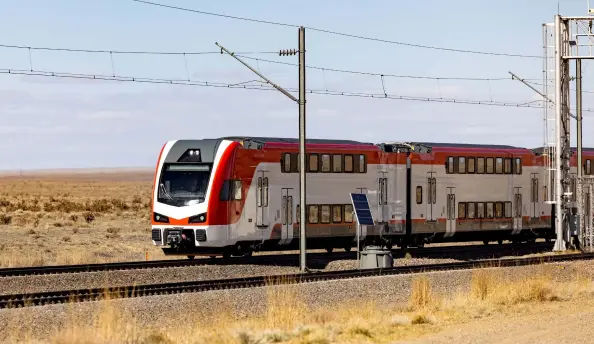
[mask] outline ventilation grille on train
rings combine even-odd
[[[206,241],[206,230],[204,229],[197,229],[196,232],[196,240],[201,242]]]
[[[161,241],[161,230],[159,229],[152,229],[152,240],[157,241]]]

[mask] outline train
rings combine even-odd
[[[373,143],[348,140],[306,139],[307,190],[306,229],[306,245],[308,249],[347,250],[372,243],[389,247],[422,247],[429,243],[474,241],[491,242],[534,242],[537,238],[554,239],[554,206],[550,203],[551,191],[547,189],[546,149],[542,147],[533,149],[504,145],[424,142],[389,142]],[[153,245],[160,247],[165,255],[184,255],[191,259],[198,255],[231,257],[249,255],[258,251],[295,249],[299,247],[300,228],[299,175],[299,140],[292,138],[234,136],[211,139],[170,140],[163,145],[156,166],[153,186],[151,223]],[[374,226],[358,226],[349,193],[366,193],[374,219]],[[592,175],[594,148],[583,148],[583,169],[584,175]],[[571,157],[571,174],[577,174],[576,153]],[[573,197],[575,202],[575,183],[572,183]],[[586,202],[590,202],[590,195],[586,195]],[[361,238],[357,243],[357,230]]]

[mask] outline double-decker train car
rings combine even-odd
[[[538,237],[551,238],[555,235],[551,225],[551,205],[546,203],[547,192],[544,186],[545,171],[542,156],[538,150],[499,145],[481,145],[417,142],[399,143],[388,142],[377,144],[344,140],[306,140],[307,187],[306,232],[308,248],[342,249],[349,250],[355,243],[357,223],[354,218],[349,193],[367,193],[376,225],[361,227],[362,242],[380,242],[388,246],[422,246],[426,243],[446,241],[531,241]],[[295,249],[299,242],[299,148],[297,139],[252,137],[228,137],[215,139],[169,141],[163,146],[157,163],[153,192],[152,241],[168,255],[242,255],[261,250]],[[584,152],[584,172],[590,175],[594,149]]]

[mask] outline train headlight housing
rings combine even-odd
[[[157,213],[153,213],[153,220],[158,223],[169,223],[169,219],[168,217]]]
[[[204,223],[206,220],[206,213],[202,213],[204,214],[200,214],[190,217],[189,219],[189,223]]]

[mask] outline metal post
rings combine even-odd
[[[555,80],[555,108],[556,118],[555,123],[556,127],[555,152],[555,201],[555,227],[557,236],[554,248],[554,251],[561,251],[565,250],[564,239],[563,241],[564,225],[562,208],[563,189],[561,183],[561,164],[562,144],[561,125],[563,120],[562,115],[562,102],[561,75],[564,71],[562,63],[561,30],[561,19],[560,15],[555,15],[555,63],[556,67]]]
[[[299,137],[300,159],[300,217],[300,270],[303,272],[307,271],[306,260],[306,211],[307,207],[306,198],[306,151],[305,147],[306,131],[306,123],[305,119],[306,111],[306,101],[305,92],[306,88],[305,83],[305,28],[300,26],[299,31]]]
[[[582,159],[582,80],[581,59],[576,59],[576,98],[577,132],[577,178],[576,183],[582,183],[582,176],[583,172],[582,167],[583,166]],[[579,188],[575,188],[580,190],[578,195],[575,196],[578,201],[577,213],[578,219],[577,237],[583,240],[582,235],[584,230],[583,225],[584,213],[581,205],[583,201],[583,192],[581,187]]]

